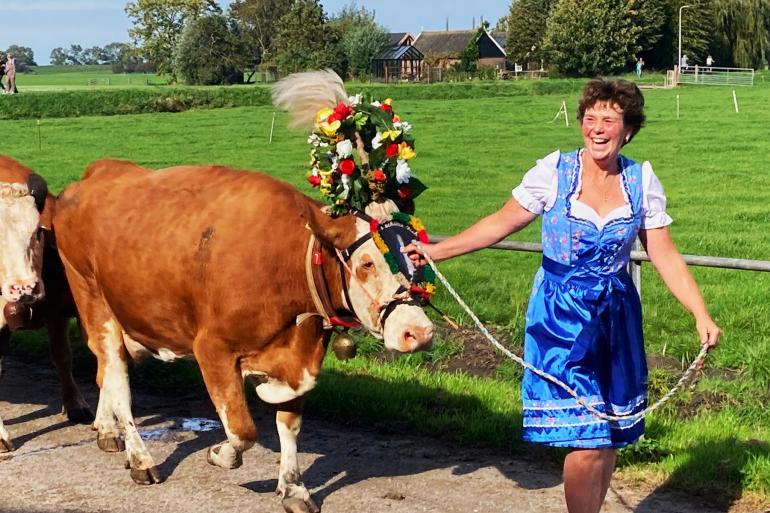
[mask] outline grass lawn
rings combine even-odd
[[[713,315],[726,332],[721,346],[709,358],[705,380],[648,420],[647,438],[636,447],[622,452],[621,466],[630,475],[681,488],[703,490],[728,503],[746,495],[770,503],[770,344],[770,273],[693,268]],[[770,114],[770,86],[760,74],[754,87],[736,89],[740,112],[735,113],[731,88],[704,86],[646,90],[648,123],[625,151],[630,158],[650,161],[666,189],[673,236],[683,253],[770,260],[770,170],[762,163],[770,147],[765,135]],[[571,94],[452,100],[408,100],[409,88],[404,88],[405,98],[394,97],[394,107],[401,117],[414,125],[418,156],[411,167],[429,188],[417,202],[417,212],[431,233],[452,234],[499,207],[535,161],[556,149],[571,151],[582,142],[574,114],[580,85]],[[154,168],[183,163],[218,163],[267,172],[313,194],[305,179],[307,152],[305,132],[288,132],[284,113],[277,113],[272,145],[268,141],[274,109],[263,107],[162,114],[42,120],[39,131],[35,121],[1,121],[5,152],[40,172],[55,192],[80,176],[88,163],[102,157],[126,158]],[[388,363],[376,362],[370,340],[364,343],[364,357],[346,363],[327,358],[327,372],[310,398],[310,408],[340,418],[395,423],[468,441],[494,445],[506,450],[521,450],[518,380],[502,373],[495,379],[426,371],[426,362],[438,363],[454,342],[441,340],[434,354],[411,355]],[[513,346],[520,347],[524,314],[532,277],[540,261],[538,255],[487,250],[440,264],[442,271],[480,318],[510,334]],[[686,365],[699,350],[691,319],[668,293],[650,265],[643,266],[643,303],[649,355]],[[669,365],[651,370],[651,400],[655,400],[671,386],[681,371]],[[464,324],[470,322],[441,290],[435,302]],[[539,242],[539,227],[534,225],[511,238]],[[567,128],[563,118],[552,121],[565,99],[572,117]]]

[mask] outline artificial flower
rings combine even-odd
[[[320,186],[321,182],[321,178],[317,175],[311,175],[308,177],[308,181],[312,186],[316,187]]]
[[[386,147],[386,157],[390,159],[390,158],[394,158],[398,156],[400,151],[398,145],[394,143],[391,144]]]
[[[339,129],[342,123],[338,120],[331,121],[333,122],[323,121],[318,124],[319,129],[328,137],[333,137]]]
[[[371,145],[373,150],[375,150],[381,147],[382,145],[382,135],[379,131],[372,140]]]
[[[353,107],[357,106],[361,103],[362,99],[362,93],[361,95],[360,93],[355,95],[349,96],[348,100]]]
[[[384,182],[388,179],[386,175],[382,169],[377,169],[372,172],[372,178],[377,182]]]
[[[402,142],[399,146],[399,160],[409,160],[415,157],[417,155],[414,151],[406,142]]]
[[[344,159],[340,161],[339,166],[339,170],[342,174],[347,175],[352,175],[355,170],[355,163],[352,159]]]
[[[402,134],[399,130],[387,130],[383,132],[382,131],[381,140],[385,141],[389,139],[394,142],[395,142],[397,138]]]
[[[336,146],[336,154],[341,158],[351,157],[353,150],[353,146],[351,141],[347,139],[338,142]]]
[[[407,199],[411,198],[411,191],[407,186],[403,185],[398,187],[397,191],[399,195],[399,197],[403,199]]]
[[[329,108],[322,108],[317,112],[316,117],[315,124],[319,124],[326,121],[329,116],[333,113],[333,110]]]
[[[406,160],[400,160],[400,158],[397,162],[396,173],[396,179],[399,184],[404,184],[408,183],[411,177],[411,171]]]
[[[343,121],[352,115],[353,109],[348,105],[343,102],[339,102],[333,111],[336,116],[336,119]]]

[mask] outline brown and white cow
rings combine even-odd
[[[306,488],[301,484],[296,445],[302,415],[302,396],[315,385],[330,336],[320,315],[349,308],[368,331],[384,339],[384,346],[399,351],[416,351],[432,345],[433,325],[419,306],[403,299],[403,287],[371,239],[354,249],[344,284],[336,259],[336,250],[344,250],[370,230],[370,224],[352,216],[333,219],[322,212],[319,204],[285,183],[262,174],[219,167],[187,166],[151,171],[128,162],[105,160],[92,164],[81,181],[68,186],[58,199],[54,222],[58,246],[91,350],[97,355],[100,396],[95,422],[99,447],[107,451],[122,450],[120,427],[124,429],[125,448],[133,480],[143,485],[160,481],[154,462],[141,439],[132,416],[127,361],[144,353],[163,359],[193,356],[198,362],[210,396],[222,421],[227,440],[209,449],[208,462],[228,469],[241,466],[243,452],[256,442],[256,428],[248,410],[243,387],[244,377],[250,377],[261,400],[278,405],[276,421],[281,445],[280,467],[277,490],[287,511],[317,511]],[[312,297],[306,270],[311,235],[321,241],[321,250],[312,257],[328,287],[331,312],[319,312]]]
[[[36,329],[46,325],[48,329],[51,353],[62,386],[63,408],[70,421],[84,421],[93,418],[73,379],[70,347],[67,335],[68,321],[75,313],[51,230],[51,221],[55,198],[48,193],[46,183],[41,177],[11,158],[0,155],[0,363],[12,331],[19,329]],[[11,439],[0,418],[0,453],[14,449]]]

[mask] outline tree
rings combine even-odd
[[[344,76],[337,47],[339,40],[339,33],[328,25],[327,17],[318,0],[296,0],[291,8],[280,20],[276,51],[276,61],[280,70],[285,73],[314,69],[320,69],[330,67]]]
[[[82,55],[83,49],[80,45],[72,44],[66,53],[66,64],[77,65],[82,64]]]
[[[67,54],[65,50],[61,47],[57,47],[52,50],[49,58],[52,65],[65,65],[67,58]]]
[[[256,70],[259,64],[272,60],[276,53],[276,36],[280,19],[288,12],[293,2],[292,0],[235,0],[230,6],[228,12],[238,25],[243,38],[244,50],[250,57],[248,64],[252,70]]]
[[[352,30],[344,35],[342,41],[342,46],[344,50],[347,62],[348,72],[354,76],[360,78],[372,76],[373,71],[372,66],[373,60],[382,50],[387,44],[389,40],[389,35],[384,29],[376,24],[364,24]]]
[[[641,48],[639,41],[642,30],[635,21],[632,7],[634,2],[623,0],[594,0],[587,2],[580,0],[559,0],[548,17],[543,45],[548,61],[558,72],[572,76],[590,76],[618,72],[634,61]]]
[[[344,63],[343,68],[353,75],[359,77],[364,77],[372,74],[372,61],[382,50],[387,44],[389,40],[388,31],[376,23],[374,11],[368,11],[363,7],[359,8],[354,2],[345,7],[328,21],[328,26],[334,29],[339,36],[342,54],[341,59]]]
[[[114,42],[107,45],[103,48],[103,52],[104,58],[107,63],[113,64],[119,61],[122,53],[126,48],[131,46],[126,43]]]
[[[495,32],[503,32],[507,33],[508,31],[509,16],[505,14],[505,16],[500,17],[496,23],[494,29]]]
[[[173,72],[172,61],[175,48],[186,23],[208,13],[222,13],[215,0],[135,0],[127,3],[125,11],[131,20],[133,25],[129,32],[135,43],[156,67],[159,73]]]
[[[770,0],[714,0],[715,27],[713,32],[715,36],[711,46],[712,52],[717,54],[717,63],[741,67],[764,68],[770,60]]]
[[[10,45],[6,51],[6,53],[12,53],[16,60],[16,71],[23,72],[27,71],[30,66],[36,66],[37,64],[34,59],[34,53],[32,49],[28,47],[17,45]]]
[[[205,85],[241,83],[243,80],[244,52],[237,29],[229,26],[226,18],[222,15],[214,14],[199,17],[191,22],[185,30],[177,46],[174,61],[174,69],[177,74],[183,77],[188,84]]]
[[[540,63],[544,59],[543,40],[546,30],[546,20],[557,0],[519,0],[512,2],[507,19],[506,51],[509,60],[518,63]]]

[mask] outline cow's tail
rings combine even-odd
[[[273,88],[272,95],[274,105],[289,112],[291,116],[290,127],[309,127],[313,125],[316,114],[319,110],[326,107],[331,108],[341,101],[347,101],[348,97],[343,85],[342,79],[332,70],[324,70],[292,74],[276,83]]]

